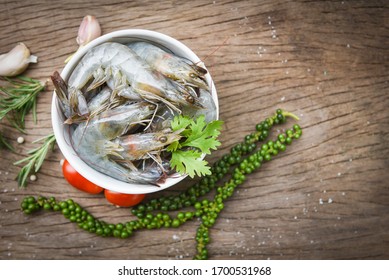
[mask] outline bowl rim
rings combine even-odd
[[[95,184],[105,189],[122,193],[133,194],[143,194],[157,192],[168,188],[175,185],[187,177],[187,175],[180,175],[174,178],[168,178],[166,183],[157,186],[149,184],[139,184],[124,182],[104,174],[94,169],[76,155],[75,151],[67,142],[64,136],[65,127],[63,127],[68,125],[63,124],[63,117],[58,109],[58,98],[53,90],[51,109],[51,115],[52,125],[57,144],[63,155],[73,168],[85,178]],[[192,61],[200,61],[196,54],[185,45],[176,39],[162,33],[155,31],[143,29],[125,29],[108,33],[97,38],[89,43],[84,47],[78,50],[64,67],[60,75],[66,82],[79,61],[86,53],[89,49],[106,42],[127,41],[131,39],[148,40],[163,46],[169,49],[172,48],[182,56],[184,56]],[[216,108],[216,119],[219,119],[219,107],[216,89],[212,77],[208,71],[206,79],[211,88],[211,92]]]

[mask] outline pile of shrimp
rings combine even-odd
[[[203,114],[208,122],[216,119],[216,108],[208,85],[205,79],[206,69],[184,58],[175,55],[153,44],[142,41],[136,41],[126,45],[113,42],[104,43],[89,50],[78,63],[66,83],[57,71],[51,77],[54,84],[59,106],[65,118],[65,123],[70,126],[71,140],[74,150],[81,159],[96,170],[114,178],[129,183],[161,185],[167,178],[178,175],[170,168],[169,155],[165,147],[181,138],[180,131],[172,131],[170,124],[175,115],[181,114],[195,118]]]

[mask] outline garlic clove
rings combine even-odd
[[[101,36],[101,28],[99,23],[95,16],[88,15],[83,18],[78,31],[78,35],[76,39],[76,40],[79,45],[79,50],[91,41]],[[73,56],[75,54],[71,54],[65,61],[65,63],[68,63]]]
[[[31,55],[30,50],[22,43],[18,43],[12,50],[5,54],[0,55],[0,76],[5,76],[10,77],[18,75],[22,73],[26,70],[30,63],[37,63],[38,59],[37,56]]]
[[[83,18],[78,31],[78,36],[76,40],[79,45],[82,46],[86,45],[86,44],[95,39],[101,36],[101,28],[99,23],[95,16],[88,15]]]

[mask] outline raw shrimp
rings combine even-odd
[[[140,169],[134,168],[128,168],[133,166],[132,162],[127,161],[117,162],[111,160],[107,153],[107,141],[105,133],[102,133],[100,125],[95,125],[92,120],[91,122],[86,128],[86,122],[76,127],[76,128],[72,135],[72,140],[74,143],[74,148],[78,156],[89,165],[96,170],[117,179],[125,182],[146,184],[149,183],[158,185],[166,179],[167,174],[165,165],[163,161],[156,166],[155,165]],[[162,137],[168,138],[169,134],[160,134],[160,141],[163,141]],[[111,151],[110,156],[114,155],[121,158],[121,154]],[[153,153],[150,149],[148,152]]]
[[[130,85],[132,90],[137,93],[144,99],[164,102],[179,112],[178,106],[184,105],[189,106],[199,106],[197,98],[187,91],[184,87],[172,82],[165,77],[152,70],[148,64],[129,48],[123,44],[112,42],[108,42],[97,46],[88,51],[73,71],[68,81],[69,89],[69,101],[72,96],[78,96],[82,89],[93,76],[95,80],[87,87],[87,91],[99,86],[108,81],[111,77],[116,78],[112,74],[118,69],[125,78],[126,83]],[[116,77],[118,80],[113,83],[117,85],[125,82],[121,77]]]
[[[104,139],[95,139],[94,133],[89,133],[91,134],[86,134],[81,138],[86,140],[81,142],[81,143],[75,147],[78,156],[90,166],[96,170],[100,172],[118,180],[130,183],[137,183],[146,184],[144,183],[158,184],[159,180],[164,175],[160,172],[159,174],[155,174],[156,171],[152,171],[148,170],[144,172],[137,170],[130,169],[109,159],[109,157],[103,153],[104,151],[100,148],[104,147]],[[82,133],[82,127],[79,126],[74,133],[81,137]],[[93,126],[93,130],[97,129]]]
[[[182,83],[186,85],[197,87],[209,90],[209,88],[204,78],[207,73],[206,69],[195,64],[189,60],[167,52],[160,48],[152,44],[141,41],[137,41],[126,45],[133,50],[153,68],[167,77],[171,79]]]
[[[178,141],[182,136],[178,133],[183,132],[180,130],[173,132],[169,129],[165,129],[165,130],[157,132],[132,134],[119,137],[111,141],[107,141],[104,146],[105,152],[107,154],[113,155],[117,157],[126,162],[131,162],[144,159],[150,158],[154,158],[154,155],[157,155],[155,159],[158,159],[158,155],[163,148],[175,141]]]
[[[77,149],[77,145],[81,142],[90,141],[91,144],[94,144],[93,139],[99,139],[110,140],[122,135],[136,128],[140,123],[145,122],[145,119],[151,116],[155,109],[155,105],[145,102],[138,102],[140,103],[124,104],[113,109],[102,112],[102,113],[86,122],[80,123],[72,135],[73,141],[76,146],[73,148]]]

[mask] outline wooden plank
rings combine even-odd
[[[203,60],[212,74],[219,95],[220,117],[225,123],[221,137],[222,147],[209,158],[212,162],[255,129],[255,124],[280,107],[299,115],[304,135],[285,152],[253,174],[227,203],[211,233],[210,259],[388,259],[389,253],[389,168],[388,59],[388,5],[383,1],[162,1],[92,1],[79,2],[66,0],[59,3],[42,0],[29,1],[0,1],[0,53],[8,52],[17,42],[24,42],[39,59],[39,63],[31,66],[25,75],[45,81],[54,70],[62,71],[66,58],[77,49],[75,40],[81,19],[85,14],[93,14],[99,19],[104,33],[127,28],[142,28],[162,32],[183,42]],[[199,221],[193,221],[179,228],[139,232],[129,239],[101,238],[83,231],[57,213],[41,213],[27,217],[19,211],[22,198],[29,195],[55,196],[59,199],[72,198],[97,217],[113,223],[133,220],[128,209],[118,209],[108,204],[102,195],[88,195],[73,189],[63,179],[59,162],[62,156],[58,148],[47,158],[36,182],[32,182],[24,189],[19,189],[14,179],[20,168],[11,164],[24,157],[27,151],[35,146],[32,141],[51,132],[50,109],[53,87],[49,81],[46,91],[39,97],[37,125],[28,116],[26,142],[20,146],[15,141],[20,134],[4,120],[0,122],[0,131],[16,148],[16,153],[0,150],[0,259],[191,259],[195,252],[195,234]],[[173,194],[185,189],[192,183],[186,180],[177,186],[149,197]]]

